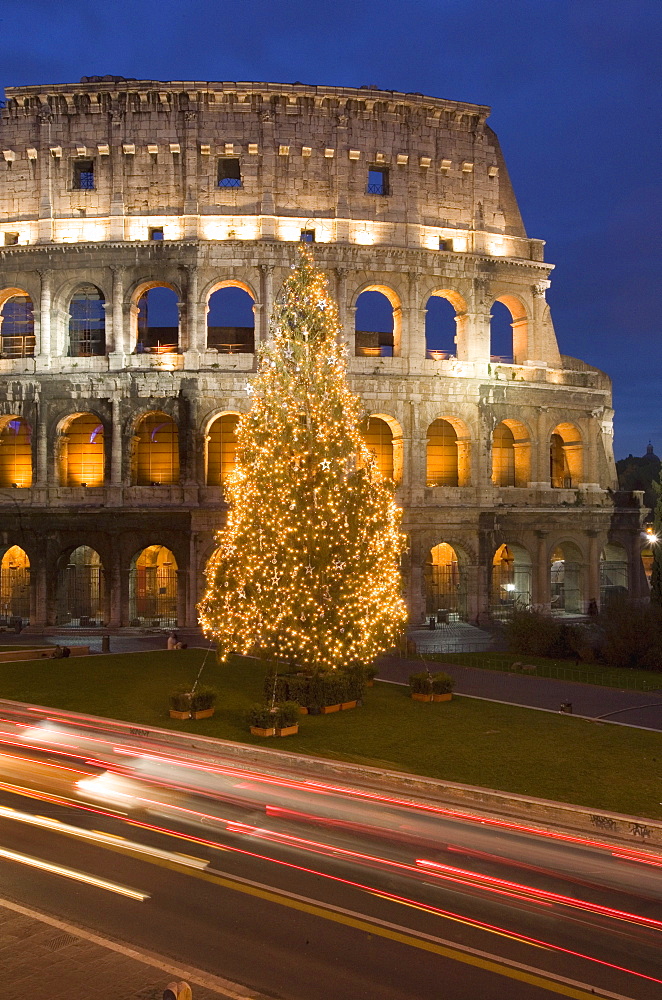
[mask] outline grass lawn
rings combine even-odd
[[[298,736],[265,740],[250,735],[243,715],[249,704],[260,700],[265,666],[257,661],[235,659],[221,666],[209,654],[203,676],[204,682],[216,686],[220,693],[215,717],[208,720],[177,722],[167,716],[168,696],[176,685],[193,683],[205,652],[194,649],[176,652],[163,651],[0,664],[0,697],[57,707],[230,740],[386,768],[662,820],[662,734],[584,721],[577,718],[458,697],[449,703],[428,704],[411,701],[407,688],[378,682],[368,691],[363,708],[324,716],[302,716]]]
[[[485,652],[423,654],[424,659],[446,663],[509,672],[514,662],[537,665],[537,676],[592,684],[630,690],[651,691],[662,690],[662,674],[658,672],[623,668],[610,668],[598,663],[577,662],[573,660],[534,656],[513,653],[483,651]]]

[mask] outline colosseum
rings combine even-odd
[[[546,299],[552,265],[544,262],[544,241],[527,236],[487,107],[412,94],[303,85],[145,81],[86,77],[77,85],[9,87],[0,122],[0,583],[0,622],[31,628],[193,628],[207,560],[224,517],[223,483],[233,465],[237,416],[249,405],[246,387],[256,366],[256,347],[268,337],[271,309],[300,240],[311,241],[339,305],[352,385],[365,403],[366,437],[383,475],[394,478],[410,542],[405,578],[412,623],[435,611],[477,623],[522,603],[572,615],[616,592],[647,593],[640,555],[641,496],[618,493],[612,449],[611,382],[604,372],[560,353]]]

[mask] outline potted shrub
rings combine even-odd
[[[287,701],[277,704],[275,716],[275,730],[277,736],[283,736],[294,735],[298,733],[299,706],[297,702],[291,701]]]
[[[454,679],[449,675],[443,672],[437,672],[432,677],[432,700],[435,702],[450,701],[452,697],[452,691],[455,685]]]
[[[374,681],[376,677],[378,672],[378,668],[373,664],[368,665],[363,665],[363,672],[365,680],[365,684],[368,688],[374,686]]]
[[[409,680],[410,691],[412,699],[420,701],[429,702],[432,700],[432,686],[430,674],[426,671],[418,673],[411,674]]]
[[[252,706],[248,713],[248,721],[251,734],[263,737],[269,737],[275,735],[275,715],[269,706],[260,704]]]
[[[323,700],[321,706],[321,714],[328,714],[339,711],[346,694],[346,680],[344,676],[337,672],[331,672],[322,675],[323,681]]]
[[[169,713],[171,718],[180,719],[187,719],[191,717],[191,692],[182,687],[173,691],[170,697],[170,708]]]
[[[209,718],[214,714],[217,697],[217,692],[213,687],[201,685],[193,692],[191,699],[191,710],[192,718],[197,719]]]

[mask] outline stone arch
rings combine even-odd
[[[129,603],[130,625],[149,625],[153,627],[173,627],[177,625],[178,613],[178,564],[172,551],[164,545],[152,544],[137,552],[131,561],[129,576]]]
[[[216,415],[209,421],[205,436],[205,483],[210,486],[224,486],[236,463],[237,435],[237,428],[240,417],[240,413],[228,411]]]
[[[88,411],[70,415],[60,422],[57,444],[59,483],[63,486],[83,486],[94,487],[103,486],[105,479],[105,429],[103,420],[94,412]]]
[[[255,308],[257,297],[253,287],[241,280],[232,278],[218,281],[211,284],[206,292],[206,345],[208,349],[214,349],[221,353],[255,353]],[[224,318],[224,305],[222,299],[227,297],[223,293],[233,294],[230,290],[242,293],[251,301],[250,314],[250,323],[240,324],[233,324],[218,322]],[[239,304],[235,303],[234,309],[235,313]],[[244,303],[244,313],[248,303]]]
[[[24,625],[30,621],[30,560],[24,549],[17,545],[13,545],[6,549],[0,561],[0,621],[4,624],[11,624],[19,619]]]
[[[36,344],[34,322],[34,309],[32,297],[24,289],[17,287],[11,287],[0,290],[0,358],[25,358],[34,356]]]
[[[521,421],[507,418],[498,423],[492,434],[492,483],[496,486],[526,487],[531,480],[531,437],[528,429]]]
[[[376,463],[376,468],[382,478],[391,480],[398,486],[402,481],[404,453],[402,428],[398,421],[389,415],[380,412],[372,414],[368,417],[364,433],[364,439],[367,447],[375,455]]]
[[[81,283],[74,288],[69,298],[68,307],[68,357],[103,356],[106,352],[105,319],[105,296],[94,283]]]
[[[423,307],[425,311],[425,330],[426,356],[433,360],[441,360],[456,355],[460,356],[465,349],[467,306],[465,299],[456,291],[444,288],[432,290],[427,296]],[[438,310],[431,309],[431,300],[447,303],[452,307],[453,315],[435,315]]]
[[[104,570],[99,553],[93,547],[83,544],[63,554],[59,560],[57,578],[57,624],[73,627],[97,627],[103,624],[105,603]]]
[[[370,323],[371,326],[385,326],[390,325],[390,329],[376,330],[359,330],[358,325],[360,318],[355,321],[355,356],[399,356],[401,347],[402,317],[402,307],[400,298],[393,288],[387,285],[379,283],[367,283],[356,291],[352,305],[355,311],[359,309],[359,300],[367,293],[377,293],[385,298],[391,307],[391,324],[381,323]]]
[[[468,618],[468,565],[466,555],[460,546],[444,541],[436,544],[429,551],[427,561],[424,569],[426,614],[439,615],[443,620],[449,617],[464,619]]]
[[[578,544],[572,540],[564,540],[556,543],[550,554],[550,580],[551,610],[573,614],[580,614],[584,612],[585,597],[584,592],[584,572],[585,560],[584,555]]]
[[[13,415],[0,416],[0,487],[31,487],[33,479],[32,458],[32,428],[24,418]]]
[[[137,485],[176,485],[179,481],[180,468],[179,457],[179,433],[177,424],[172,416],[162,411],[150,411],[141,415],[135,422],[134,443],[131,466],[132,470],[132,484]]]
[[[550,436],[550,483],[553,488],[577,488],[584,479],[584,447],[581,433],[575,424],[568,422],[563,422],[556,425]]]
[[[490,608],[493,616],[497,618],[505,618],[516,608],[528,608],[532,603],[532,560],[528,549],[520,544],[507,542],[500,545],[496,550],[493,557],[491,567]]]
[[[630,591],[628,557],[625,547],[619,543],[612,542],[605,545],[600,555],[600,607],[605,609],[612,601],[627,597]]]
[[[426,485],[431,486],[468,486],[471,481],[471,442],[469,429],[461,420],[450,416],[444,416],[433,421],[427,429],[426,468]]]
[[[181,325],[181,316],[183,301],[181,288],[171,282],[153,279],[140,281],[133,289],[130,296],[131,341],[135,353],[163,353],[178,352],[180,347]],[[152,323],[149,318],[150,297],[154,291],[158,292],[163,289],[171,293],[176,297],[174,301],[171,296],[159,296],[153,302],[158,322]],[[162,323],[163,319],[167,319],[167,323]],[[160,303],[159,298],[165,300]]]
[[[497,296],[494,301],[500,303],[508,309],[512,318],[510,324],[512,331],[512,350],[510,354],[515,364],[522,364],[527,360],[529,353],[529,317],[527,309],[523,301],[517,295],[510,293],[504,293]],[[494,360],[509,360],[509,356],[497,356],[491,345],[490,354]]]

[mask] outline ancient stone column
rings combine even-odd
[[[260,343],[266,343],[269,336],[269,327],[273,306],[273,275],[274,269],[273,265],[259,265],[259,270],[261,278],[261,292],[262,308],[260,317],[261,321],[261,328],[259,332],[259,337]],[[256,327],[256,336],[258,332]]]
[[[118,398],[113,398],[111,402],[112,417],[111,436],[111,473],[110,480],[113,485],[120,485],[122,482],[122,429],[121,424],[120,401]]]
[[[48,469],[48,430],[47,426],[48,412],[47,404],[43,397],[39,401],[37,411],[37,422],[36,461],[36,485],[42,486],[46,486],[49,480]]]
[[[184,151],[184,174],[185,196],[183,215],[185,239],[198,239],[199,210],[198,205],[198,115],[196,111],[184,111],[185,146]]]
[[[126,349],[123,308],[125,267],[115,266],[111,268],[112,274],[112,330],[111,337],[112,343],[108,347],[108,352],[120,355],[127,353]]]
[[[48,105],[44,104],[38,112],[39,132],[39,158],[34,162],[37,175],[37,180],[39,191],[39,209],[38,236],[37,243],[51,243],[53,239],[52,180],[52,157],[50,153],[50,149],[52,142],[52,124],[53,118]]]
[[[407,307],[404,311],[401,335],[400,355],[416,361],[424,360],[426,351],[425,340],[425,310],[419,310],[418,305],[419,297],[420,273],[410,272],[408,276],[408,298]]]
[[[41,270],[39,274],[41,282],[39,326],[39,338],[38,353],[41,364],[45,367],[50,366],[51,350],[51,305],[52,295],[51,270]]]

